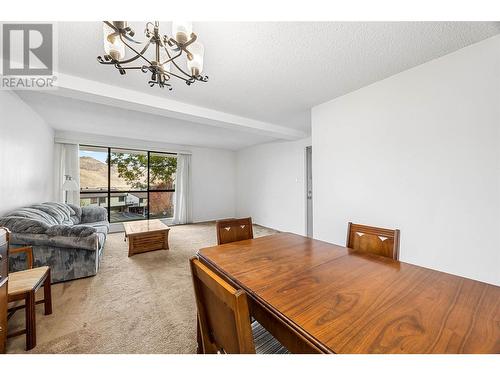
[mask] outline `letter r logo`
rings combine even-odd
[[[53,33],[52,24],[3,24],[3,35],[2,39],[3,59],[3,75],[23,76],[38,75],[53,75]]]

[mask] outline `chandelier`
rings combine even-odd
[[[192,22],[172,22],[172,37],[160,34],[158,21],[146,23],[145,32],[146,41],[141,51],[133,46],[143,44],[133,39],[135,32],[128,26],[126,21],[103,21],[104,43],[105,55],[97,57],[99,63],[107,65],[114,65],[123,76],[127,70],[137,70],[151,74],[149,82],[150,87],[157,85],[162,88],[166,86],[171,90],[170,78],[174,77],[184,81],[188,86],[197,81],[208,82],[208,76],[202,76],[204,48],[202,44],[197,41],[197,35],[192,32]],[[187,71],[181,68],[178,60],[182,55],[186,55]],[[150,58],[145,55],[150,46],[154,48],[154,57]],[[133,53],[133,57],[125,59],[125,49]]]

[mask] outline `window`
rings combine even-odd
[[[156,153],[150,153],[150,168],[149,179],[150,189],[158,191],[161,190],[170,190],[175,191],[175,180],[177,164],[177,157],[172,155]]]
[[[91,205],[98,206],[107,207],[108,175],[108,149],[100,147],[80,147],[79,153],[80,163],[80,182],[81,194],[80,203],[82,207]]]
[[[177,164],[177,155],[168,153],[88,146],[80,146],[81,206],[92,205],[97,205],[107,208],[110,222],[119,222],[155,218],[173,218],[173,201],[175,189],[175,179]]]
[[[80,167],[80,179],[81,193],[107,191],[108,189],[108,148],[90,147],[85,147],[81,146],[79,151]]]
[[[111,176],[117,177],[110,180],[112,191],[147,191],[148,187],[147,181],[148,171],[148,152],[142,151],[111,149]]]
[[[166,218],[173,217],[173,210],[174,206],[173,201],[173,192],[166,191],[162,192],[153,192],[151,191],[149,195],[150,203],[150,218]]]
[[[149,184],[150,194],[149,192],[150,212],[150,218],[166,218],[173,217],[173,210],[174,206],[173,197],[175,190],[175,180],[177,164],[177,157],[168,154],[154,153],[150,153]]]

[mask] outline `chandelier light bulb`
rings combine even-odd
[[[190,38],[193,29],[192,28],[192,22],[186,21],[173,21],[172,24],[172,35],[178,43],[183,44],[187,42]]]
[[[118,35],[112,35],[116,32],[111,27],[104,23],[103,24],[103,36],[104,48],[105,54],[110,55],[112,59],[117,60],[122,59],[125,55],[125,46],[120,39]]]
[[[200,75],[203,69],[204,47],[201,43],[195,42],[187,47],[188,51],[192,54],[192,59],[187,59],[187,63],[188,71],[194,76]]]

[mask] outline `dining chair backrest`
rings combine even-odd
[[[218,245],[238,241],[249,239],[253,239],[253,232],[252,221],[251,216],[247,218],[235,219],[229,219],[219,220],[216,222],[217,240]]]
[[[399,241],[400,231],[397,229],[393,230],[357,224],[349,222],[348,225],[347,242],[346,246],[355,250],[362,252],[366,252],[391,258],[395,260],[399,260]]]
[[[232,354],[248,354],[255,353],[255,347],[252,332],[247,297],[243,290],[237,290],[200,262],[197,258],[193,257],[190,262],[198,314],[199,325],[203,346],[203,352],[207,354],[223,353]]]

